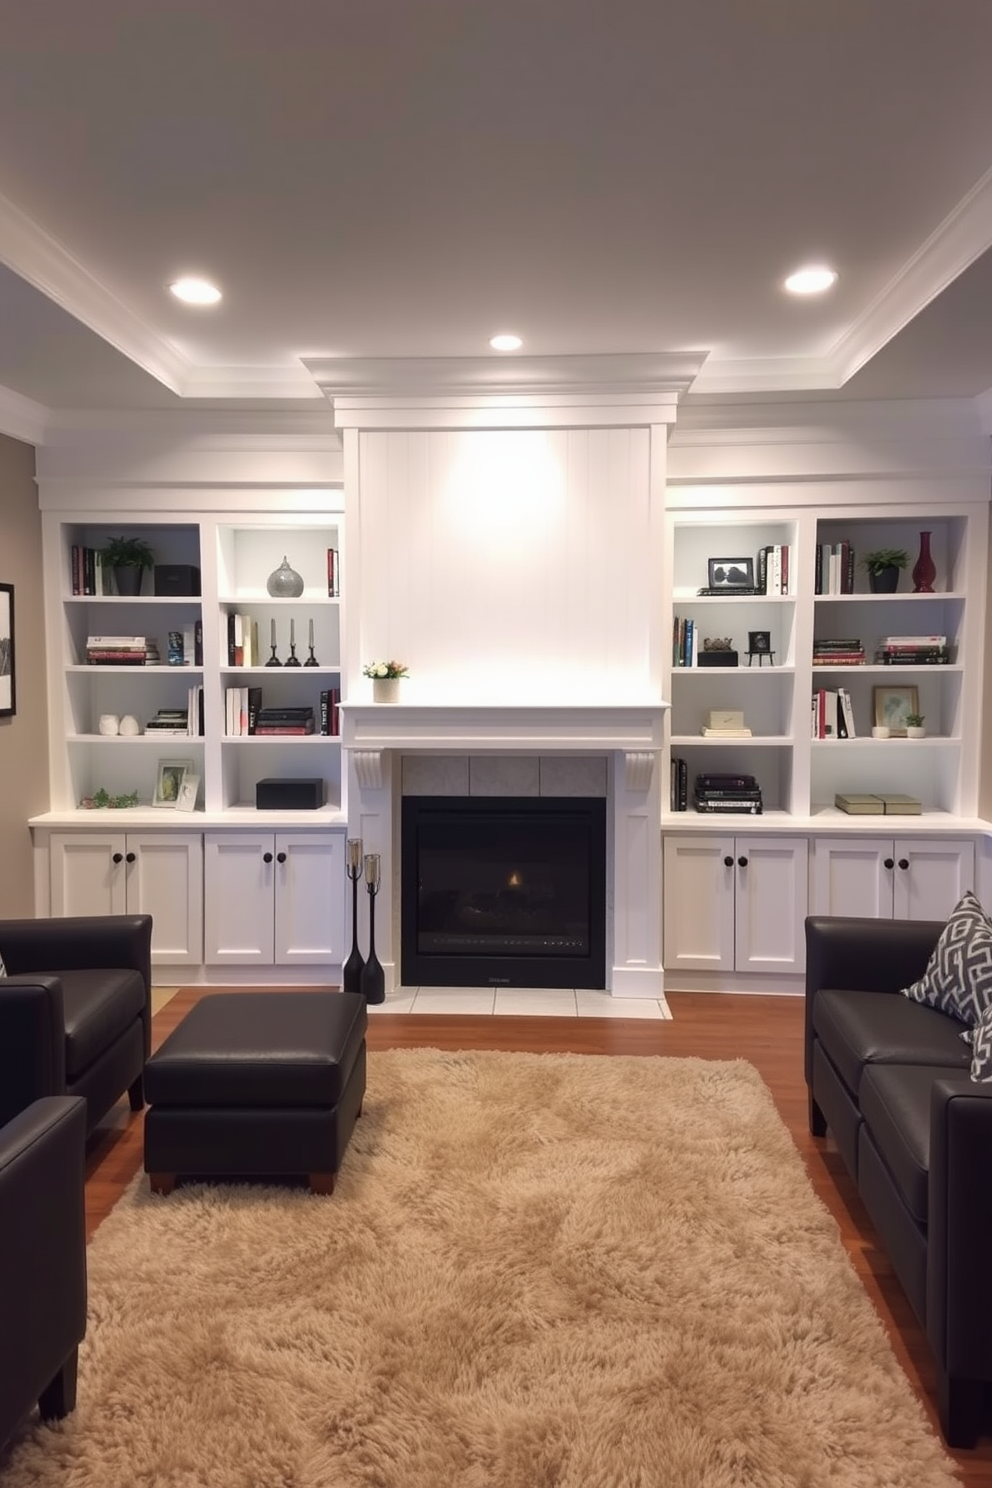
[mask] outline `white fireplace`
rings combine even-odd
[[[660,606],[666,449],[677,401],[699,366],[668,358],[582,358],[314,364],[310,367],[331,401],[344,444],[346,527],[343,581],[349,595],[344,646],[348,685],[342,711],[342,742],[348,766],[348,832],[382,857],[383,889],[377,906],[376,947],[394,985],[398,974],[399,807],[403,759],[602,762],[607,789],[607,987],[614,995],[657,997],[661,992],[661,783],[658,766],[667,707],[661,693],[663,647],[672,643]],[[410,667],[401,703],[374,705],[362,666],[391,658]]]

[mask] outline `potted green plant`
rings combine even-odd
[[[908,713],[905,720],[906,726],[906,734],[908,738],[925,738],[924,715],[917,713]]]
[[[141,539],[120,536],[109,539],[101,551],[103,565],[113,573],[118,595],[134,596],[140,593],[144,570],[154,566],[154,555],[149,545]]]
[[[905,567],[908,561],[907,551],[888,548],[867,552],[860,561],[860,565],[867,571],[870,591],[877,593],[892,593],[897,590],[900,570]]]

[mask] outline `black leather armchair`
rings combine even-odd
[[[0,1446],[6,1442],[37,1404],[43,1419],[62,1417],[75,1407],[78,1346],[85,1334],[87,1304],[84,1202],[85,1101],[77,1097],[56,1097],[35,1102],[0,1129]]]
[[[0,1125],[42,1096],[69,1094],[86,1097],[88,1131],[92,1129],[127,1090],[132,1111],[143,1106],[143,1069],[150,1050],[151,1004],[151,915],[118,915],[0,921],[0,951],[9,976],[0,979]]]

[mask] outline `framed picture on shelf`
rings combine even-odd
[[[176,810],[190,812],[195,811],[201,776],[185,771],[176,801]]]
[[[888,727],[892,736],[906,736],[907,717],[919,714],[919,702],[918,689],[914,684],[904,686],[874,686],[873,691],[873,712],[875,725],[883,725]]]
[[[3,583],[0,587],[0,717],[11,717],[16,713],[14,640],[14,585]]]
[[[754,587],[754,560],[748,556],[735,558],[708,558],[708,586],[712,589],[725,589],[731,592],[735,589]]]
[[[153,805],[157,807],[176,808],[187,773],[192,772],[193,764],[192,760],[159,760]]]

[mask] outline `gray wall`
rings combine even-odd
[[[48,771],[48,732],[45,665],[41,524],[35,480],[35,453],[33,447],[0,434],[0,582],[14,584],[16,716],[0,719],[0,917],[30,916],[34,914],[33,869],[28,817],[47,809],[49,802]]]

